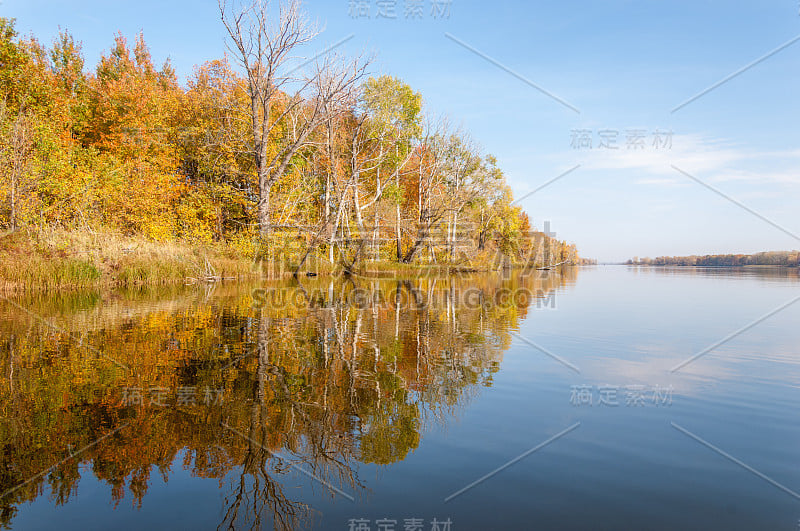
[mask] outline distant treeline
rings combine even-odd
[[[627,261],[627,265],[644,265],[665,266],[669,265],[686,266],[738,266],[759,265],[782,266],[797,267],[800,263],[800,251],[766,252],[757,253],[749,255],[745,254],[731,254],[715,255],[674,257],[641,258],[635,257]]]

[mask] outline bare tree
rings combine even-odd
[[[287,173],[293,157],[308,141],[310,135],[332,115],[343,112],[362,78],[369,62],[358,59],[349,62],[335,56],[328,56],[315,63],[315,67],[310,74],[300,74],[300,68],[286,69],[304,46],[311,42],[319,32],[302,12],[299,0],[278,0],[273,4],[265,0],[251,0],[245,4],[232,0],[218,0],[221,18],[232,42],[231,50],[244,70],[247,78],[252,132],[252,148],[259,185],[258,218],[261,235],[270,233],[270,193],[274,184]],[[276,4],[277,20],[270,22],[270,8]],[[274,141],[277,149],[271,150],[267,147]]]

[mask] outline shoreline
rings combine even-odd
[[[159,242],[116,234],[87,231],[44,230],[40,231],[19,231],[0,237],[0,294],[31,292],[72,291],[88,289],[122,289],[132,287],[189,284],[210,284],[246,281],[292,279],[296,262],[291,255],[284,260],[253,260],[257,253],[252,242]],[[483,267],[471,262],[445,263],[403,263],[385,259],[361,262],[354,270],[318,258],[309,261],[298,276],[303,278],[310,277],[348,276],[378,280],[414,276],[500,273],[503,267]],[[508,269],[525,269],[523,264],[507,264]]]
[[[630,267],[644,267],[667,268],[671,267],[682,268],[724,269],[736,269],[759,268],[772,268],[795,269],[800,268],[798,265],[786,264],[755,264],[733,265],[699,265],[677,264],[618,264]]]

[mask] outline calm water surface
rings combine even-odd
[[[656,269],[609,266],[520,275],[396,280],[308,280],[253,286],[186,287],[130,292],[22,296],[0,301],[0,523],[12,529],[162,528],[189,529],[452,529],[799,529],[800,511],[800,306],[800,283],[796,269]]]

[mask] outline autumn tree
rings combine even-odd
[[[373,130],[380,148],[381,158],[386,159],[376,169],[375,178],[376,200],[386,197],[393,204],[395,212],[395,234],[396,256],[399,261],[402,256],[401,216],[402,193],[401,178],[406,177],[410,171],[410,164],[422,132],[422,96],[399,79],[389,76],[381,76],[377,78],[370,78],[364,85],[363,104],[366,112],[370,117]],[[385,166],[387,170],[381,182],[381,170]],[[376,218],[375,226],[379,225]]]
[[[114,217],[105,221],[129,233],[142,232],[155,239],[171,239],[175,232],[173,203],[178,196],[180,183],[176,174],[177,159],[170,135],[175,119],[174,113],[180,94],[174,71],[167,61],[159,71],[153,64],[148,47],[140,33],[131,52],[123,35],[118,35],[109,53],[101,58],[91,85],[90,112],[84,135],[86,141],[116,167],[100,185],[103,212]]]

